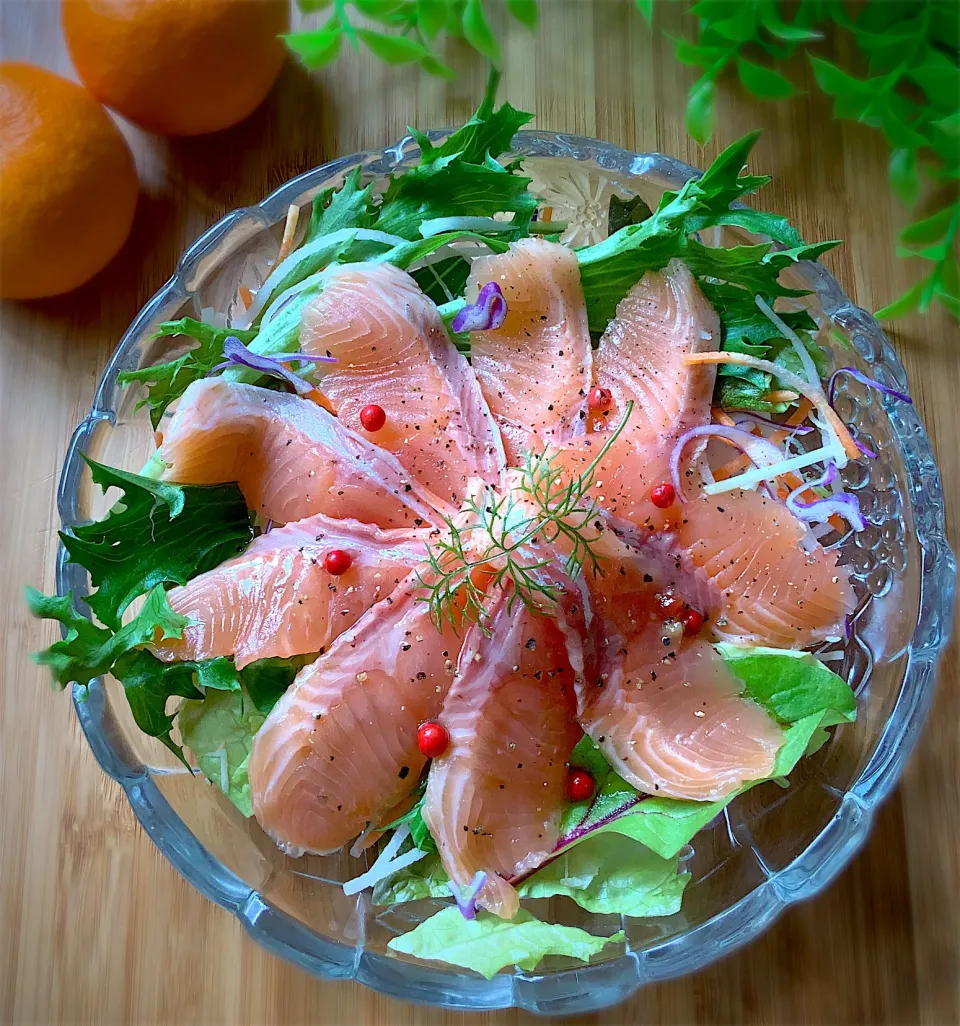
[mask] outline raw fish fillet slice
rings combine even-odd
[[[555,618],[530,612],[519,602],[511,611],[508,594],[502,594],[492,614],[489,636],[476,626],[470,629],[461,655],[457,679],[446,699],[440,719],[450,732],[450,747],[431,764],[423,813],[451,881],[465,888],[479,870],[488,875],[477,902],[503,918],[512,919],[518,908],[517,890],[505,879],[522,874],[543,862],[556,845],[565,801],[566,762],[581,733],[577,726],[573,671],[567,657],[564,634]]]
[[[782,731],[760,706],[742,696],[742,684],[728,669],[711,645],[694,638],[684,638],[679,623],[672,628],[663,621],[657,599],[670,575],[669,564],[658,569],[656,551],[635,553],[625,545],[614,562],[600,565],[605,572],[588,580],[591,602],[591,624],[582,673],[578,675],[578,713],[582,728],[595,740],[619,774],[646,793],[708,801],[729,794],[744,782],[768,776],[782,739]],[[672,584],[680,591],[696,588],[696,576],[679,566]]]
[[[323,652],[339,635],[352,626],[368,608],[392,592],[425,557],[428,531],[383,531],[371,525],[317,515],[257,537],[242,555],[166,593],[172,609],[193,621],[180,638],[157,643],[156,653],[163,660],[182,659],[200,660],[233,655],[238,669],[257,659]],[[349,553],[352,562],[347,572],[335,577],[323,568],[325,554],[335,548]]]
[[[815,546],[809,554],[800,547],[808,531],[783,505],[757,492],[739,490],[711,497],[700,496],[682,505],[675,527],[677,543],[720,591],[723,597],[723,615],[712,623],[714,636],[737,643],[802,648],[845,633],[845,619],[857,605],[848,567],[838,566],[839,553]]]
[[[471,332],[471,358],[483,393],[502,430],[509,463],[516,464],[522,449],[541,450],[545,444],[557,444],[584,431],[585,402],[591,381],[592,350],[576,255],[565,246],[537,239],[525,239],[513,244],[507,253],[477,259],[473,263],[466,296],[473,301],[482,285],[492,281],[499,285],[509,308],[504,324],[497,330]]]
[[[460,507],[471,476],[498,485],[504,462],[501,438],[470,364],[451,342],[436,307],[409,275],[389,264],[357,263],[330,269],[321,293],[304,308],[300,331],[301,348],[307,353],[337,357],[337,364],[318,364],[322,391],[337,410],[340,421],[393,454],[410,475],[455,509]],[[386,426],[374,433],[364,432],[359,420],[360,409],[369,404],[381,405],[386,414]]]
[[[603,333],[594,362],[594,384],[610,390],[613,402],[601,416],[592,418],[594,428],[618,423],[630,400],[635,404],[623,438],[636,446],[659,446],[675,441],[685,430],[708,422],[715,373],[704,366],[688,366],[683,363],[684,355],[718,348],[721,330],[716,312],[705,299],[686,265],[674,259],[663,272],[647,272],[617,306],[616,315]]]
[[[285,524],[320,513],[340,519],[353,519],[383,527],[417,527],[440,520],[427,495],[391,455],[349,429],[316,404],[292,394],[212,378],[191,383],[167,429],[160,453],[166,465],[162,479],[187,484],[209,484],[237,481],[250,507],[265,517]]]
[[[249,774],[253,811],[262,828],[289,854],[329,853],[339,849],[371,824],[385,823],[384,814],[415,788],[426,760],[417,747],[417,729],[424,720],[436,719],[451,683],[461,643],[449,626],[441,634],[431,622],[415,571],[389,596],[366,612],[353,628],[340,635],[325,655],[303,669],[272,711],[254,739],[250,755]]]
[[[692,639],[667,647],[662,644],[662,631],[654,623],[642,633],[629,638],[619,636],[600,648],[597,679],[584,681],[579,690],[581,726],[599,745],[606,758],[621,776],[643,792],[684,799],[714,800],[732,793],[744,783],[769,776],[783,738],[782,730],[760,706],[741,695],[742,685],[708,642]]]
[[[570,442],[563,457],[572,474],[582,473],[606,441],[605,434],[620,424],[632,400],[633,407],[625,427],[597,469],[593,496],[612,513],[653,530],[662,528],[669,516],[650,502],[651,488],[670,479],[669,460],[676,440],[688,429],[709,422],[715,369],[683,364],[686,354],[715,349],[719,343],[718,315],[705,300],[688,268],[674,259],[663,272],[648,272],[618,305],[617,314],[603,334],[594,361],[594,383],[611,391],[612,401],[606,412],[590,415],[591,434]],[[692,445],[688,455],[697,453]]]

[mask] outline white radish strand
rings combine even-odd
[[[830,405],[822,389],[812,385],[799,376],[770,361],[739,353],[713,351],[715,352],[689,353],[682,358],[685,365],[712,364],[731,364],[756,368],[777,377],[808,399],[823,416],[831,444],[825,447],[831,451],[832,457],[839,468],[845,466],[849,459],[858,459],[861,454],[848,429]]]
[[[415,848],[398,856],[397,853],[404,842],[410,835],[410,828],[408,824],[402,824],[395,831],[372,867],[364,873],[343,884],[343,892],[347,895],[351,895],[373,886],[383,879],[423,858],[427,853]]]
[[[820,378],[813,360],[800,338],[775,312],[758,294],[755,301],[759,309],[790,342],[798,356],[805,375],[809,383],[816,388],[820,388]]]
[[[788,472],[802,469],[835,457],[837,451],[831,446],[825,446],[764,467],[757,467],[734,477],[705,486],[703,490],[705,494],[718,494],[738,489],[750,489],[765,481],[772,481],[777,477]]]

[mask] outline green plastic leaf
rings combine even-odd
[[[741,83],[752,94],[760,99],[779,100],[788,98],[796,94],[797,90],[787,78],[777,71],[749,61],[744,58],[738,58],[737,66]]]
[[[416,7],[419,28],[425,37],[431,40],[435,38],[443,28],[448,14],[448,5],[445,0],[417,0]]]
[[[538,9],[536,0],[507,0],[507,8],[510,14],[517,20],[531,29],[536,28],[538,21]]]
[[[915,152],[910,149],[894,149],[890,156],[889,171],[891,186],[900,200],[908,205],[912,205],[918,197],[920,186],[920,181]]]
[[[180,707],[177,721],[183,744],[193,752],[204,775],[229,798],[246,818],[252,815],[247,767],[253,738],[264,721],[264,716],[242,690],[230,691],[210,691],[203,697],[185,701]]]
[[[156,337],[184,335],[197,342],[196,346],[182,356],[164,363],[118,373],[118,383],[123,386],[135,383],[147,385],[146,396],[138,401],[136,408],[149,407],[152,425],[156,429],[167,407],[181,396],[191,383],[206,376],[212,368],[222,361],[224,340],[229,336],[234,336],[247,345],[256,337],[256,330],[229,328],[218,328],[190,318],[182,318],[175,321],[164,322],[158,328]]]
[[[343,29],[337,24],[332,27],[317,31],[309,31],[285,34],[281,37],[290,49],[298,56],[305,66],[311,69],[317,69],[332,63],[339,55],[343,38]]]
[[[762,5],[760,9],[760,18],[764,28],[773,35],[779,39],[789,43],[797,43],[815,41],[823,37],[822,33],[801,24],[784,22],[779,13],[776,2],[771,2]]]
[[[653,0],[635,0],[637,8],[648,25],[652,24],[653,16]]]
[[[242,552],[253,537],[253,529],[245,500],[236,485],[196,486],[174,485],[101,465],[85,456],[94,482],[104,491],[117,486],[124,495],[102,520],[59,533],[71,561],[89,570],[95,591],[85,599],[102,623],[116,631],[120,626],[120,618],[132,601],[160,583],[185,584],[187,580]]]
[[[738,3],[730,17],[711,21],[710,26],[711,31],[732,42],[743,43],[755,38],[757,27],[757,14],[756,5],[752,3]]]
[[[494,65],[499,67],[501,63],[501,53],[499,44],[492,32],[485,16],[482,0],[468,0],[463,12],[462,21],[463,34],[469,44]]]
[[[441,961],[473,970],[489,979],[506,966],[515,965],[524,970],[532,970],[547,955],[561,955],[587,962],[608,944],[621,942],[624,938],[622,931],[610,937],[596,937],[580,929],[541,922],[524,910],[520,910],[513,920],[505,920],[481,911],[474,920],[466,920],[454,906],[442,910],[410,932],[392,939],[388,946],[393,950],[427,960]]]
[[[810,61],[818,86],[825,92],[834,97],[857,96],[869,95],[874,87],[868,82],[857,79],[826,60],[810,55]]]
[[[399,65],[418,62],[430,55],[428,50],[415,39],[401,35],[391,35],[360,28],[356,28],[356,33],[358,37],[376,57],[390,64]]]
[[[678,872],[677,858],[663,859],[645,846],[623,836],[607,834],[595,836],[561,854],[518,886],[520,897],[544,898],[562,895],[569,897],[587,911],[641,917],[669,916],[680,910],[683,891],[690,879],[690,874]]]
[[[709,77],[703,77],[691,88],[687,102],[685,118],[688,134],[701,145],[706,145],[713,133],[715,121],[715,85],[713,79]]]
[[[900,242],[910,245],[933,243],[942,240],[946,234],[954,214],[954,207],[947,207],[926,218],[915,222],[909,225],[902,230],[899,237]]]
[[[918,282],[895,300],[876,311],[875,316],[881,320],[893,320],[917,311],[923,292],[923,282]]]
[[[960,137],[960,111],[957,111],[945,118],[932,122],[933,126],[954,137]]]

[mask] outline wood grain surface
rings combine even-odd
[[[467,1017],[398,1003],[351,984],[317,981],[259,949],[231,916],[204,899],[177,875],[138,826],[118,787],[102,775],[82,738],[68,696],[54,693],[26,654],[52,641],[54,629],[29,620],[20,595],[24,581],[52,588],[57,520],[53,494],[70,432],[89,408],[99,373],[130,319],[173,270],[179,252],[226,211],[258,200],[288,178],[335,156],[392,142],[412,123],[428,128],[459,122],[473,110],[485,73],[477,58],[454,42],[446,54],[462,75],[450,82],[383,67],[353,53],[314,78],[289,63],[267,103],[243,125],[215,136],[166,141],[123,126],[136,154],[143,190],[132,236],[121,255],[89,285],[62,299],[0,307],[0,415],[2,506],[2,679],[0,697],[0,1022],[23,1024],[330,1024],[455,1023]],[[755,944],[693,977],[649,988],[617,1008],[581,1021],[612,1023],[957,1023],[960,1018],[960,680],[955,646],[942,663],[934,709],[900,787],[879,814],[869,845],[826,894],[789,912]],[[539,128],[597,136],[634,150],[660,150],[700,165],[745,130],[764,127],[753,169],[777,175],[763,202],[793,219],[806,239],[846,239],[826,260],[850,296],[869,309],[904,290],[916,268],[895,258],[892,241],[907,212],[891,199],[879,133],[832,122],[828,100],[812,93],[778,105],[757,104],[730,83],[720,94],[717,137],[705,153],[685,136],[682,114],[691,71],[675,62],[670,44],[645,26],[630,0],[542,0],[539,32],[506,26],[503,98],[536,113]],[[946,484],[950,537],[960,538],[960,341],[956,324],[937,313],[904,321],[892,333],[938,455]],[[0,57],[37,62],[72,77],[54,0],[0,0]],[[660,17],[671,32],[683,32],[680,6],[661,2]],[[531,1020],[524,1012],[478,1015],[472,1022],[504,1024]]]

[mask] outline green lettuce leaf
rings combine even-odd
[[[779,296],[798,296],[806,293],[784,287],[779,280],[780,270],[799,259],[815,259],[837,242],[807,246],[784,217],[751,209],[730,209],[730,205],[769,182],[769,177],[739,174],[759,134],[751,133],[724,150],[700,178],[686,182],[678,192],[665,192],[656,211],[640,223],[626,224],[603,241],[577,251],[591,332],[600,334],[615,314],[617,304],[646,272],[662,269],[671,259],[681,258],[690,268],[719,312],[723,329],[721,348],[761,355],[742,346],[759,346],[778,334],[754,304],[757,294],[770,304]],[[697,233],[718,225],[736,226],[773,239],[790,248],[776,252],[769,243],[721,248],[702,244]],[[762,394],[771,388],[740,371],[736,376],[747,379],[750,389],[718,382],[721,400],[740,408],[763,409]],[[814,327],[807,315],[791,315],[791,326]]]
[[[784,739],[768,779],[778,780],[787,776],[807,751],[814,751],[824,743],[826,727],[855,719],[857,700],[846,683],[810,654],[785,650],[717,645],[720,654],[745,685],[745,692],[784,726]],[[611,770],[598,765],[599,750],[590,751],[591,742],[584,738],[571,757],[571,763],[589,768],[598,785],[594,800],[569,806],[563,821],[559,849],[583,842],[585,838],[602,833],[618,833],[642,843],[665,859],[672,858],[738,794],[763,781],[752,781],[735,793],[713,802],[700,802],[643,795]]]
[[[320,237],[344,228],[371,228],[377,216],[373,195],[373,182],[361,188],[362,169],[358,166],[347,177],[339,189],[330,188],[322,191],[313,199],[311,221],[303,243],[310,243]]]
[[[677,858],[662,858],[647,847],[623,836],[601,835],[592,837],[563,853],[519,885],[520,897],[543,898],[564,894],[589,912],[619,914],[637,917],[669,916],[680,910],[683,891],[690,879],[690,873],[678,871]]]
[[[170,609],[163,586],[158,583],[149,593],[139,613],[117,631],[95,625],[75,610],[72,595],[47,597],[31,586],[26,589],[26,600],[31,613],[38,618],[58,620],[64,629],[65,637],[32,656],[34,662],[50,667],[55,684],[62,688],[71,683],[85,685],[95,678],[111,671],[119,658],[136,646],[153,642],[158,629],[162,638],[179,638],[189,621]]]
[[[438,855],[429,855],[390,876],[379,881],[373,888],[372,901],[375,905],[385,906],[429,898],[450,898],[449,879],[441,863]]]
[[[189,696],[179,709],[178,724],[183,744],[193,752],[204,775],[227,796],[246,818],[252,815],[247,767],[253,738],[266,718],[242,689],[229,691],[208,691],[204,697]]]
[[[119,631],[121,616],[133,600],[160,583],[183,584],[193,576],[210,569],[244,550],[254,534],[246,503],[236,485],[196,486],[171,484],[105,466],[85,457],[94,481],[104,492],[115,486],[124,494],[102,520],[59,533],[71,561],[88,570],[96,590],[85,600],[104,625]]]
[[[246,693],[256,709],[264,715],[268,714],[279,699],[288,689],[299,670],[308,662],[313,660],[313,656],[304,656],[291,658],[274,657],[261,659],[248,664],[239,672]]]
[[[488,156],[496,158],[509,149],[513,136],[534,117],[531,113],[520,111],[505,102],[499,109],[495,108],[495,98],[501,75],[495,68],[491,68],[484,97],[476,113],[459,129],[450,135],[438,146],[434,147],[427,135],[410,128],[421,149],[421,164],[429,165],[448,157],[458,156],[467,163],[482,164]]]
[[[577,928],[549,924],[540,921],[522,909],[513,920],[505,920],[481,911],[474,920],[468,920],[453,906],[442,910],[410,932],[390,940],[389,947],[396,951],[424,959],[440,961],[464,967],[477,972],[489,979],[505,966],[516,965],[523,970],[532,970],[547,955],[563,955],[587,962],[608,944],[621,942],[625,935],[621,932],[609,937],[597,937]]]
[[[146,395],[138,401],[136,408],[148,407],[152,424],[155,430],[164,412],[171,403],[180,397],[190,384],[206,376],[212,368],[222,361],[224,340],[230,335],[249,345],[257,334],[256,330],[215,327],[188,317],[174,321],[164,322],[158,328],[156,337],[184,335],[199,343],[182,356],[166,362],[130,371],[123,371],[118,374],[118,382],[124,386],[134,383],[146,385]]]

